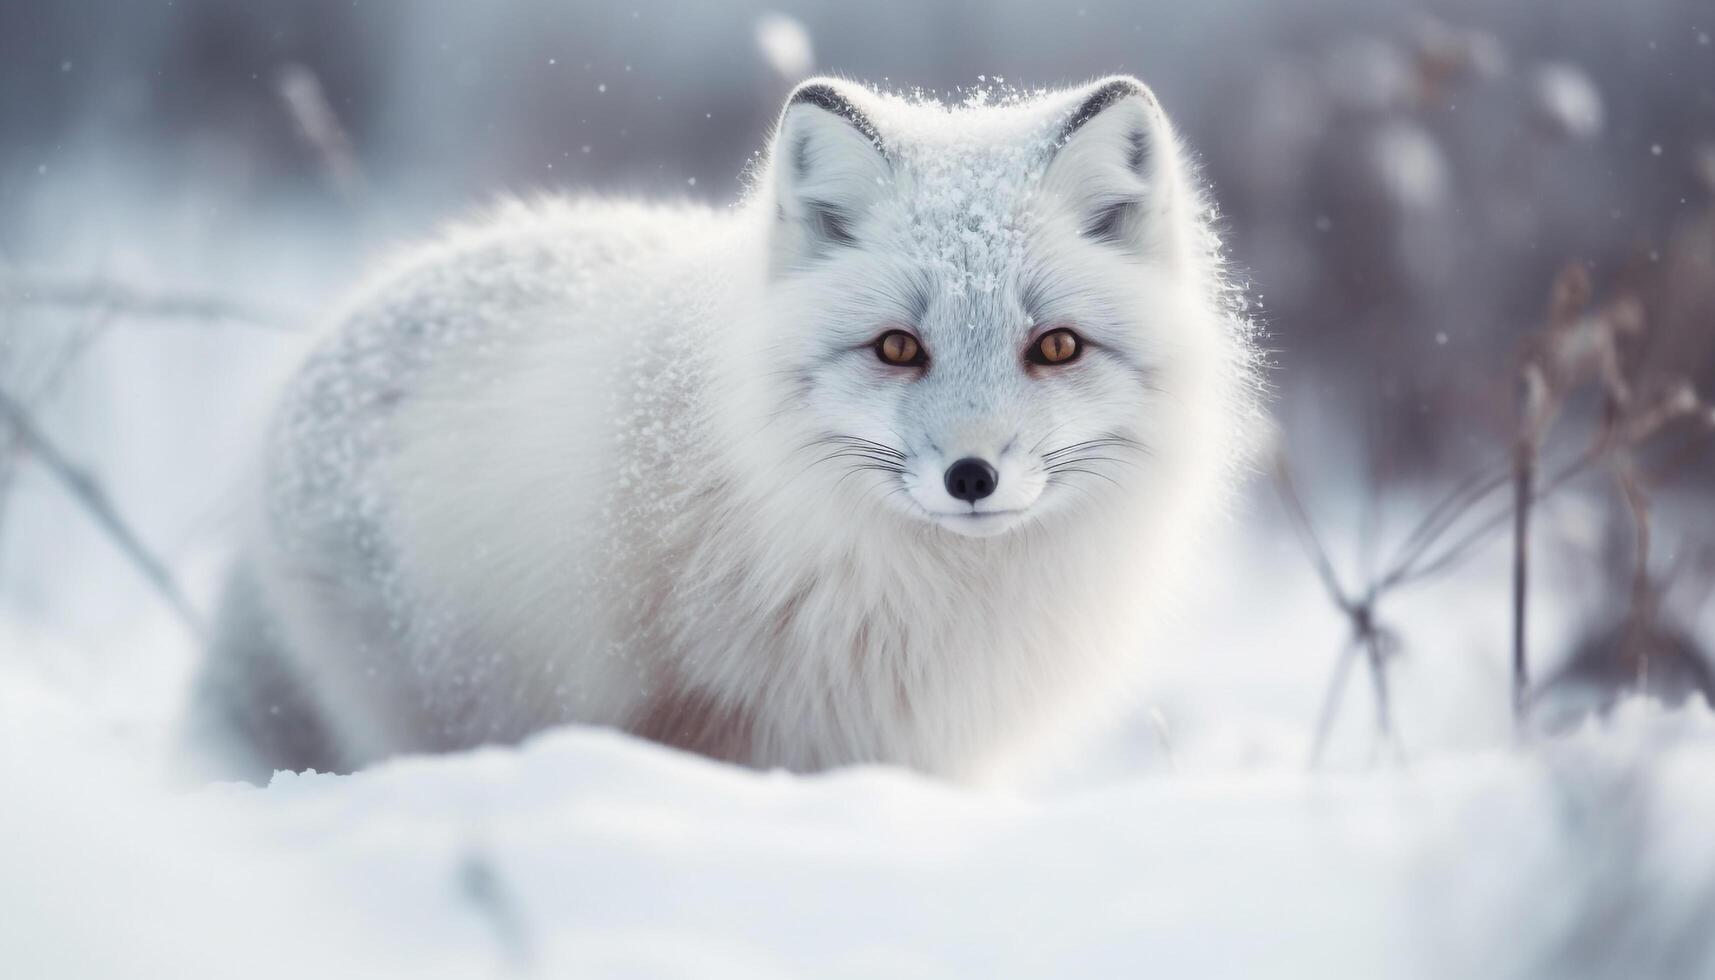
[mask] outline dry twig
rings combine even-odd
[[[1662,475],[1678,471],[1715,436],[1715,407],[1704,403],[1686,381],[1651,387],[1628,375],[1624,354],[1627,342],[1646,333],[1643,303],[1627,293],[1591,310],[1592,285],[1583,266],[1573,265],[1561,273],[1550,291],[1545,328],[1526,345],[1520,368],[1516,433],[1510,460],[1491,471],[1477,473],[1458,484],[1409,531],[1383,570],[1355,592],[1344,587],[1309,519],[1283,455],[1277,457],[1276,486],[1296,533],[1332,602],[1352,625],[1352,636],[1337,659],[1318,719],[1312,761],[1320,759],[1354,659],[1362,652],[1368,662],[1375,690],[1378,732],[1385,738],[1395,738],[1385,668],[1394,637],[1375,623],[1375,607],[1388,593],[1446,571],[1465,560],[1510,520],[1512,525],[1512,707],[1522,729],[1531,694],[1527,637],[1531,515],[1534,505],[1600,464],[1613,473],[1633,520],[1635,557],[1631,580],[1629,647],[1641,648],[1652,628],[1657,599],[1648,569],[1650,537],[1649,490]],[[1570,460],[1545,474],[1543,458],[1550,431],[1578,389],[1593,386],[1601,395],[1601,416],[1586,447]],[[1646,470],[1639,458],[1661,433],[1688,419],[1697,428],[1693,436],[1676,447],[1665,465]],[[1488,503],[1501,488],[1514,488],[1510,502]]]
[[[253,309],[215,297],[187,294],[154,292],[111,280],[75,278],[40,274],[26,274],[0,267],[0,306],[19,305],[81,309],[138,319],[242,324],[282,330],[278,320]]]
[[[72,462],[41,430],[27,409],[4,391],[0,389],[0,419],[6,422],[18,438],[23,448],[44,465],[107,534],[193,633],[202,636],[203,629],[199,616],[164,563],[150,551],[119,513],[100,484]]]

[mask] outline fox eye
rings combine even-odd
[[[883,362],[892,366],[911,367],[920,366],[926,363],[926,357],[919,341],[910,333],[899,330],[892,330],[880,336],[874,345],[877,356]]]
[[[1028,350],[1025,357],[1034,364],[1049,366],[1062,365],[1075,361],[1081,354],[1084,346],[1082,339],[1074,332],[1067,328],[1058,328],[1044,333]]]

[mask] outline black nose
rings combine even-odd
[[[992,494],[998,485],[998,474],[992,466],[979,458],[966,458],[953,463],[945,473],[945,487],[953,497],[973,503]]]

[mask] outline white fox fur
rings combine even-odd
[[[1251,355],[1243,322],[1233,314],[1206,208],[1167,120],[1141,82],[1113,77],[1079,89],[945,105],[817,78],[792,94],[747,199],[732,210],[597,201],[514,204],[414,251],[364,288],[288,390],[266,451],[259,507],[196,701],[197,729],[253,776],[278,768],[350,769],[391,754],[512,741],[557,723],[602,724],[745,765],[806,770],[874,760],[962,778],[1115,703],[1186,572],[1191,543],[1228,485],[1248,417]],[[997,477],[993,495],[971,503],[951,496],[942,471],[966,456],[988,461]],[[1076,362],[1042,367],[1024,356],[1042,330],[1069,326],[1087,342]],[[892,328],[912,332],[929,358],[920,368],[883,364],[875,339]]]

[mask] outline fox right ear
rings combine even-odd
[[[1168,217],[1184,210],[1188,197],[1174,137],[1152,93],[1142,82],[1128,76],[1115,76],[1095,83],[1080,93],[1066,118],[1045,176],[1048,184],[1077,214],[1082,236],[1136,254],[1146,254],[1161,247],[1176,226]]]
[[[776,214],[772,253],[775,273],[805,266],[835,249],[855,245],[860,224],[893,178],[885,146],[869,118],[856,106],[862,92],[837,80],[822,78],[801,83],[788,98],[772,144],[770,163]]]

